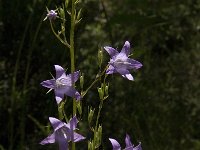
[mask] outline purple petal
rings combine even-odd
[[[66,124],[65,125],[66,127],[72,130],[75,130],[78,122],[79,122],[77,118],[76,117],[75,115],[74,117],[70,119],[70,121]]]
[[[132,80],[133,82],[134,78],[133,77],[127,69],[122,68],[118,68],[117,71],[118,72],[125,78],[129,79],[127,80]]]
[[[116,72],[115,68],[111,65],[110,64],[107,70],[106,69],[106,74],[111,74],[116,73]]]
[[[65,91],[64,92],[63,88],[58,88],[60,89],[56,89],[54,90],[55,94],[55,98],[57,102],[58,105],[62,100],[63,100]]]
[[[127,41],[126,41],[121,51],[122,53],[126,54],[127,57],[130,53],[130,43]]]
[[[134,79],[132,75],[130,74],[126,74],[121,76],[123,76],[123,77],[128,79],[129,80],[134,81]]]
[[[64,123],[61,121],[53,117],[49,117],[49,120],[51,124],[54,129],[55,132],[57,130],[64,126]]]
[[[131,143],[130,138],[130,137],[127,133],[126,135],[125,141],[126,145],[126,148],[133,146],[135,146]]]
[[[78,142],[85,139],[85,137],[79,134],[74,132],[74,139],[72,141],[74,142]]]
[[[55,79],[50,79],[52,80],[47,80],[40,83],[42,86],[49,88],[54,89],[55,85]]]
[[[121,146],[120,145],[115,139],[109,138],[110,141],[113,147],[113,150],[121,150]]]
[[[65,93],[66,95],[77,99],[78,100],[82,99],[81,98],[81,97],[78,91],[72,87],[70,87],[66,86],[65,89]]]
[[[54,65],[56,72],[56,79],[60,78],[65,72],[65,71],[62,67],[58,65]]]
[[[134,146],[133,150],[142,150],[141,143],[140,141],[139,143],[135,148]]]
[[[68,150],[68,141],[66,140],[60,140],[62,141],[58,141],[59,146],[59,150]]]
[[[105,46],[104,49],[108,52],[111,57],[112,57],[120,52],[118,52],[118,51],[111,47],[107,46]]]
[[[39,143],[42,145],[48,144],[55,143],[55,134],[54,133],[50,135]]]
[[[142,67],[143,66],[140,62],[133,59],[128,58],[128,60],[127,61],[131,64],[129,68],[130,69],[138,69]]]
[[[79,76],[79,71],[77,71],[73,73],[66,76],[66,81],[68,82],[67,85],[72,86],[72,84],[76,82],[78,80]],[[73,83],[72,81],[73,79]],[[72,77],[73,77],[73,78],[72,79]]]

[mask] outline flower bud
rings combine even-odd
[[[88,117],[88,123],[90,124],[93,118],[94,113],[95,109],[92,109],[90,106]]]
[[[98,60],[99,68],[101,66],[103,59],[103,53],[101,48],[98,52]]]
[[[80,115],[82,114],[82,110],[81,101],[78,101],[77,104],[77,108]]]
[[[109,85],[106,85],[105,88],[105,93],[107,97],[108,93]]]
[[[103,88],[98,88],[98,92],[99,94],[100,100],[103,100],[104,94],[103,90],[101,89]]]
[[[64,19],[65,19],[65,13],[63,8],[59,8],[59,13],[61,18]]]
[[[84,81],[84,75],[83,73],[80,77],[80,85],[81,89],[83,89]]]
[[[67,8],[69,3],[69,0],[65,0],[65,8]]]

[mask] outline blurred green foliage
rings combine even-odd
[[[110,82],[109,97],[104,104],[101,119],[103,127],[103,145],[104,149],[110,149],[111,145],[108,140],[108,137],[116,138],[123,146],[125,134],[128,132],[135,144],[140,140],[144,150],[200,150],[200,82],[200,22],[199,18],[200,8],[200,0],[186,0],[182,1],[178,0],[169,1],[159,0],[111,0],[107,1],[103,0],[82,0],[80,7],[83,7],[82,21],[78,24],[76,32],[76,68],[85,73],[85,88],[90,84],[95,77],[98,70],[97,54],[100,47],[108,45],[119,49],[120,50],[126,40],[130,41],[133,54],[133,58],[142,62],[144,66],[139,70],[136,73],[132,72],[135,78],[134,82],[127,81],[119,75],[109,76]],[[56,146],[41,146],[38,144],[47,134],[45,131],[49,116],[57,116],[57,106],[52,93],[45,95],[46,89],[42,88],[39,83],[42,81],[50,78],[49,72],[53,72],[53,65],[58,64],[67,68],[70,66],[68,51],[54,37],[50,30],[48,21],[43,22],[46,12],[46,5],[52,10],[62,2],[60,1],[55,2],[38,0],[23,1],[19,0],[8,1],[4,0],[0,2],[0,107],[0,148],[20,150],[25,149],[35,150],[46,149],[55,149]],[[95,86],[83,101],[83,123],[80,124],[82,132],[89,137],[88,128],[86,123],[87,108],[87,104],[97,107],[99,103],[95,97],[98,93]],[[16,85],[13,84],[17,59],[19,60],[19,64],[16,75]],[[104,53],[104,65],[109,59],[108,53]],[[11,128],[13,124],[13,142],[11,147]],[[70,104],[66,106],[66,112],[71,111]],[[87,145],[86,142],[81,142],[80,145]],[[10,122],[13,116],[14,123]]]

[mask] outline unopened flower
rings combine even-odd
[[[130,43],[127,41],[126,41],[120,53],[115,49],[114,48],[107,46],[103,48],[109,53],[109,54],[111,58],[109,62],[109,66],[107,70],[106,69],[106,74],[120,73],[123,77],[128,79],[130,80],[134,80],[133,76],[130,74],[129,70],[132,69],[138,69],[142,67],[142,64],[134,59],[128,58],[130,53]]]
[[[56,74],[56,78],[55,78],[41,82],[41,85],[45,87],[50,88],[50,90],[54,89],[55,95],[55,97],[58,105],[61,102],[65,95],[75,98],[78,100],[82,99],[79,93],[75,88],[74,90],[73,83],[74,83],[78,80],[79,76],[79,71],[77,71],[71,74],[67,75],[66,76],[65,71],[61,66],[57,65],[53,65],[55,66]]]
[[[44,22],[47,18],[51,21],[56,19],[57,17],[57,12],[54,10],[50,10],[50,12],[47,8],[47,15],[44,20]]]
[[[142,150],[141,143],[140,143],[136,146],[134,148],[134,146],[130,140],[130,137],[127,133],[126,135],[125,142],[126,146],[124,150]],[[109,138],[110,141],[113,147],[113,150],[121,150],[121,146],[120,145],[115,139]]]
[[[75,132],[74,131],[76,128],[78,121],[75,115],[69,122],[68,124],[65,123],[55,118],[51,117],[49,117],[49,120],[54,130],[54,132],[46,138],[39,143],[42,145],[56,143],[58,143],[59,147],[59,150],[68,150],[68,142],[70,141],[77,142],[82,140],[86,138]]]

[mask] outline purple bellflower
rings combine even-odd
[[[54,132],[46,138],[39,143],[42,145],[56,143],[58,143],[59,147],[59,150],[68,150],[68,142],[70,141],[77,142],[82,140],[86,138],[75,132],[74,131],[76,128],[78,121],[75,115],[67,124],[55,118],[51,117],[49,117],[50,122],[54,130]]]
[[[56,74],[56,78],[55,78],[41,82],[41,85],[45,87],[50,88],[50,90],[54,89],[55,94],[55,98],[58,105],[61,102],[65,95],[75,98],[78,100],[82,99],[79,93],[76,89],[74,89],[72,85],[78,80],[79,76],[79,71],[77,71],[71,74],[67,75],[66,76],[65,71],[61,66],[57,65],[53,65],[55,66]]]
[[[50,10],[50,12],[47,8],[47,15],[43,21],[45,21],[47,18],[51,21],[56,19],[57,18],[57,14],[56,10]]]
[[[129,80],[134,80],[133,76],[130,74],[129,69],[138,69],[142,67],[142,64],[134,59],[128,58],[130,53],[130,43],[127,41],[126,41],[120,53],[115,49],[111,47],[107,46],[104,47],[104,48],[109,54],[111,58],[110,57],[109,66],[107,70],[106,69],[106,74],[120,73],[123,77],[128,79]]]
[[[126,146],[124,150],[142,150],[141,143],[140,143],[136,146],[134,148],[134,146],[130,140],[130,137],[127,133],[126,135],[125,142]],[[109,138],[110,141],[113,147],[113,150],[121,150],[121,146],[120,145],[115,139]]]

